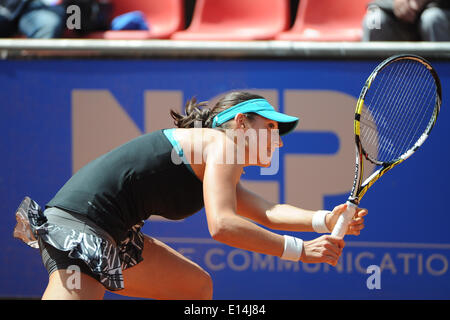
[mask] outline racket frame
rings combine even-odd
[[[361,199],[370,187],[382,176],[387,172],[408,158],[425,142],[436,122],[439,113],[442,100],[441,84],[437,73],[428,61],[419,56],[408,54],[399,54],[391,57],[385,60],[378,65],[367,79],[361,91],[356,107],[354,121],[354,127],[356,151],[355,177],[352,189],[347,201],[347,208],[339,217],[331,235],[342,239],[345,235],[349,224],[353,218]],[[436,85],[436,99],[434,111],[425,131],[416,142],[413,147],[396,159],[389,162],[381,162],[371,158],[363,148],[360,138],[360,121],[366,95],[373,81],[381,70],[390,64],[398,60],[409,59],[415,60],[425,65],[432,75]],[[364,157],[369,161],[381,167],[363,181],[364,165]]]
[[[354,123],[354,127],[356,150],[356,154],[355,177],[352,189],[348,201],[357,206],[364,195],[371,186],[382,176],[387,172],[408,158],[425,142],[436,122],[442,101],[442,92],[440,80],[435,70],[427,60],[419,56],[410,54],[400,54],[391,57],[385,60],[376,67],[366,81],[362,89],[356,106]],[[416,142],[413,147],[396,159],[389,162],[381,162],[370,157],[363,147],[360,138],[360,120],[366,95],[372,83],[380,71],[392,63],[396,61],[405,59],[418,61],[428,69],[433,77],[436,85],[436,101],[434,111],[425,131]],[[364,165],[363,157],[376,165],[382,166],[363,181]]]

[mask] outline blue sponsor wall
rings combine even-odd
[[[182,92],[184,100],[196,95],[202,101],[234,89],[268,89],[278,91],[280,110],[284,110],[284,90],[330,90],[344,93],[356,99],[367,76],[380,61],[372,60],[155,60],[8,60],[0,61],[0,169],[0,242],[0,297],[40,297],[47,283],[47,275],[37,250],[30,248],[12,236],[15,221],[14,212],[24,196],[29,195],[43,206],[72,174],[72,90],[77,89],[109,90],[139,129],[144,133],[143,94],[146,90],[173,90]],[[364,198],[362,206],[369,209],[365,231],[358,237],[348,237],[340,265],[336,268],[323,264],[284,264],[278,259],[236,249],[210,240],[204,210],[180,223],[148,221],[144,227],[144,232],[159,238],[198,263],[210,273],[214,280],[214,299],[450,299],[450,239],[447,195],[450,176],[449,161],[450,115],[447,111],[450,75],[450,62],[432,61],[441,78],[443,89],[443,103],[441,115],[429,139],[420,151],[377,183]],[[280,151],[281,167],[277,175],[269,177],[280,184],[279,200],[285,201],[285,173],[282,160],[288,154],[296,153],[301,155],[334,153],[342,144],[334,135],[307,133],[294,133],[284,140],[285,147]],[[345,201],[348,192],[325,196],[323,206],[329,209]],[[377,282],[365,271],[369,265],[378,265],[382,270],[378,289],[372,287]],[[251,169],[246,174],[245,179],[267,179]],[[301,233],[296,235],[309,240],[314,235]],[[122,297],[108,292],[106,298],[114,299]],[[348,176],[349,191],[354,177]]]

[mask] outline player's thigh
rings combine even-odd
[[[143,254],[143,261],[136,265],[123,271],[125,289],[114,292],[122,295],[145,298],[162,299],[212,299],[212,283],[210,275],[197,264],[188,259],[178,252],[162,242],[149,236],[145,236]]]
[[[102,299],[104,295],[105,289],[96,276],[90,269],[85,262],[80,259],[73,259],[68,256],[68,252],[59,250],[39,238],[39,247],[43,263],[49,274],[49,282],[42,299],[87,299],[91,300],[96,299]]]
[[[50,274],[48,285],[42,297],[43,300],[98,300],[103,299],[105,289],[101,283],[87,274],[78,271],[58,269]]]

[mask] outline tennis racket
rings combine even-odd
[[[356,156],[355,177],[351,193],[347,201],[347,209],[339,218],[332,232],[333,236],[343,238],[359,204],[361,199],[370,187],[387,172],[411,156],[425,142],[436,122],[440,109],[442,98],[440,80],[435,70],[430,63],[421,57],[407,54],[403,54],[390,57],[377,66],[367,80],[358,99],[355,113],[354,126],[356,149]],[[376,165],[377,170],[363,181],[364,161],[369,161]]]

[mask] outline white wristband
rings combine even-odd
[[[326,223],[326,216],[332,211],[323,210],[319,210],[313,215],[312,224],[313,230],[318,233],[330,233],[330,231],[327,226]]]
[[[284,235],[285,240],[284,243],[284,251],[281,257],[284,260],[299,261],[300,258],[302,253],[303,247],[303,241],[302,239],[286,235]]]

